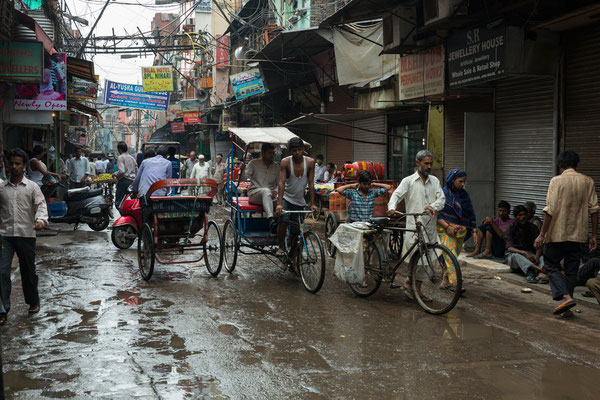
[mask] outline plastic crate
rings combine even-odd
[[[51,217],[61,217],[67,214],[67,207],[65,202],[56,202],[54,203],[49,203],[47,204],[49,213]]]

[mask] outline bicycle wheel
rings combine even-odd
[[[301,235],[299,240],[298,259],[297,264],[303,284],[306,290],[311,293],[317,293],[321,288],[324,280],[326,267],[324,251],[321,241],[316,233],[309,231],[304,234],[304,241]]]
[[[155,261],[155,249],[153,241],[153,234],[150,225],[146,223],[142,226],[138,241],[137,251],[138,255],[138,264],[141,276],[144,280],[148,281],[152,277]]]
[[[231,220],[227,220],[224,226],[222,239],[223,247],[223,261],[225,269],[228,273],[232,273],[236,266],[238,252],[239,246],[239,239],[232,221]]]
[[[382,263],[384,259],[384,254],[380,244],[371,243],[365,251],[364,254],[365,276],[362,284],[348,284],[353,293],[360,297],[366,297],[370,296],[376,292],[380,286],[382,279],[383,272],[382,267],[383,267]]]
[[[220,230],[217,224],[213,221],[209,221],[206,234],[207,240],[204,244],[204,250],[203,248],[205,262],[208,272],[214,277],[218,276],[221,270],[223,262],[223,254],[221,250],[222,244],[222,238]]]
[[[337,221],[334,213],[329,213],[326,219],[325,227],[326,241],[326,245],[327,255],[332,258],[335,257],[336,251],[336,247],[329,241],[329,237],[333,235],[338,226],[338,222]]]
[[[452,252],[447,248],[439,244],[428,244],[426,254],[422,254],[421,250],[417,250],[411,259],[410,267],[411,275],[411,285],[417,302],[422,309],[429,313],[438,315],[446,313],[453,309],[457,303],[461,295],[462,285],[462,277],[459,262]],[[447,262],[453,269],[457,278],[453,284],[443,287],[444,277],[447,273]]]

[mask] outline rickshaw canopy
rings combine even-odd
[[[276,145],[286,145],[291,138],[298,137],[288,129],[283,127],[254,127],[250,128],[228,127],[229,131],[236,136],[248,146],[255,143],[270,143]],[[308,142],[304,141],[306,146],[311,147],[311,146]]]

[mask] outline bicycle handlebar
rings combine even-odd
[[[406,213],[398,211],[394,211],[394,212],[396,215],[405,216],[412,216],[416,217],[421,216],[431,215],[432,214],[428,211],[426,211],[419,213]]]
[[[310,214],[315,212],[316,211],[308,210],[284,210],[283,209],[282,214]]]

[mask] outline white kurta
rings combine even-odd
[[[206,162],[201,163],[199,162],[194,165],[194,166],[189,177],[191,179],[205,179],[210,178],[211,170],[210,165]],[[211,190],[207,187],[199,187],[199,193],[206,194]]]
[[[403,200],[405,201],[405,211],[408,213],[419,213],[423,212],[426,206],[430,206],[437,212],[443,209],[445,202],[445,196],[439,181],[435,176],[430,175],[424,183],[417,171],[413,174],[403,179],[398,187],[393,193],[388,204],[388,210],[395,210],[398,204]],[[426,235],[429,242],[438,243],[438,237],[436,227],[436,216],[424,216],[419,218],[421,222],[425,225]],[[407,252],[416,240],[416,234],[413,232],[405,232],[403,248],[403,255]],[[406,217],[406,229],[414,229],[416,225],[414,217]]]

